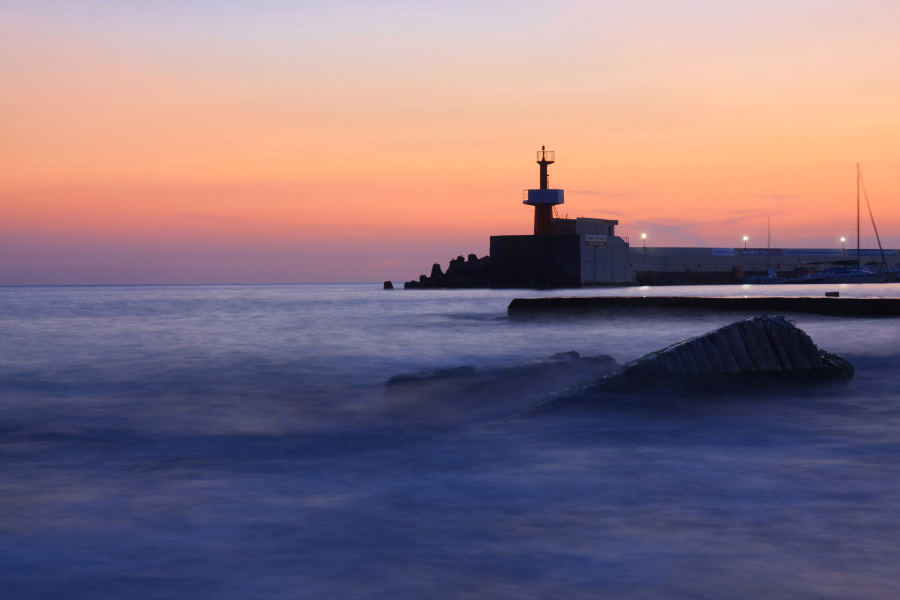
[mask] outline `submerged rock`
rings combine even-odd
[[[843,358],[819,349],[808,335],[784,317],[759,316],[734,323],[646,355],[613,372],[572,388],[556,393],[537,402],[520,414],[527,416],[571,408],[596,406],[605,394],[625,394],[644,391],[683,393],[702,391],[750,391],[793,384],[840,382],[851,380],[854,373],[852,365]]]
[[[476,413],[493,412],[506,415],[527,403],[555,390],[594,378],[621,367],[611,356],[582,356],[573,351],[555,354],[548,359],[526,362],[502,367],[480,368],[469,366],[394,376],[389,379],[384,390],[384,398],[388,409],[416,416],[427,415],[445,419],[448,415],[471,416]]]
[[[474,376],[476,372],[474,368],[470,366],[462,366],[453,368],[409,374],[402,374],[391,377],[386,384],[388,387],[409,384],[416,384],[464,378]]]

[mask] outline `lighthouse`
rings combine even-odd
[[[541,150],[537,152],[537,162],[540,167],[540,189],[526,189],[523,204],[534,206],[535,210],[534,217],[534,235],[548,235],[553,233],[553,206],[564,203],[564,194],[562,189],[549,189],[548,165],[555,163],[555,151],[546,151],[543,145]]]

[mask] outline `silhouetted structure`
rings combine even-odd
[[[548,165],[555,163],[555,151],[546,151],[542,145],[542,150],[537,152],[537,162],[540,167],[540,185],[539,189],[526,190],[524,204],[534,206],[535,210],[534,217],[534,235],[553,235],[553,207],[564,203],[564,192],[560,189],[549,189]]]
[[[616,235],[619,220],[578,217],[554,216],[554,207],[564,203],[563,189],[549,189],[548,166],[555,163],[555,152],[542,148],[536,155],[540,173],[539,189],[524,190],[524,204],[535,207],[533,235],[512,235],[490,236],[490,257],[452,260],[446,274],[435,264],[430,276],[421,275],[418,281],[407,282],[406,288],[490,287],[495,288],[559,288],[589,286],[727,284],[773,284],[784,278],[808,274],[824,265],[861,262],[859,257],[881,258],[880,264],[869,265],[884,275],[884,281],[900,280],[900,250],[889,249],[867,250],[808,248],[795,249],[735,247],[725,248],[652,247],[644,244],[631,249],[628,237]]]
[[[404,289],[456,288],[481,288],[489,286],[489,275],[490,257],[486,256],[480,259],[474,254],[469,254],[467,259],[461,256],[451,260],[446,273],[442,271],[440,264],[436,263],[432,266],[431,276],[421,275],[418,281],[413,280],[404,284]]]
[[[563,288],[576,288],[581,286],[581,274],[579,268],[580,254],[579,235],[560,235],[516,236],[491,236],[491,269],[490,288],[529,288],[540,289]]]

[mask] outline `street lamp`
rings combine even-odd
[[[743,240],[745,245],[745,249],[747,249],[747,243],[749,239],[748,236],[743,236]]]
[[[646,233],[642,233],[641,238],[642,236],[643,243],[643,247],[646,248],[646,241],[647,235]]]
[[[842,250],[845,250],[845,243],[846,239],[845,237],[841,237],[840,240],[842,244]]]

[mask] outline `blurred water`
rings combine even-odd
[[[618,408],[588,416],[503,422],[469,421],[425,424],[383,414],[382,385],[393,374],[464,365],[495,366],[567,351],[611,355],[621,363],[741,317],[735,314],[686,312],[630,313],[519,322],[506,319],[506,305],[522,291],[388,291],[369,285],[0,288],[0,595],[4,598],[550,598],[894,598],[900,593],[894,573],[900,560],[900,402],[898,320],[793,315],[820,346],[851,359],[858,374],[848,386],[768,397],[704,398],[668,409]],[[569,294],[822,294],[818,285],[567,290]],[[847,296],[900,296],[900,286],[829,286]]]

